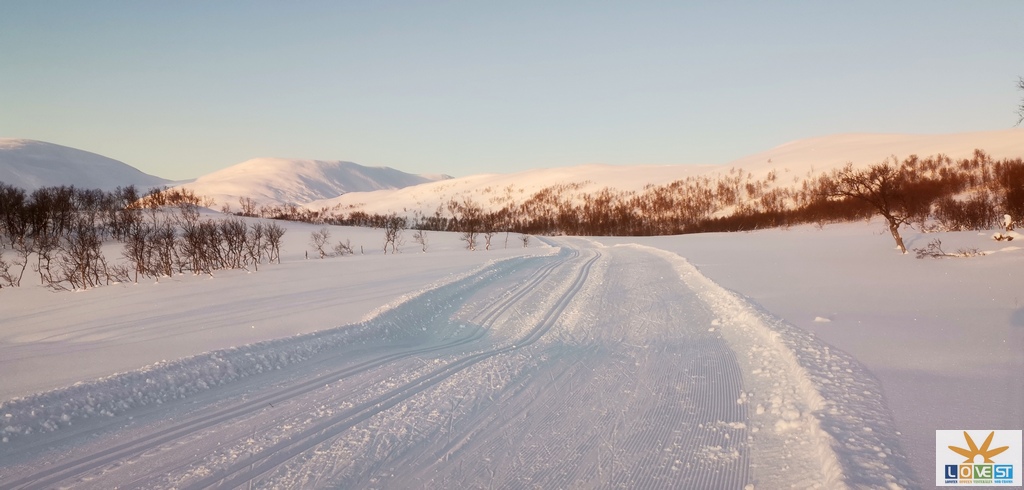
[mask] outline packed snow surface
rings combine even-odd
[[[535,238],[526,249],[512,236],[508,248],[496,237],[494,250],[464,251],[455,235],[434,232],[428,253],[408,244],[398,256],[376,252],[377,230],[332,227],[335,236],[352,238],[365,255],[307,260],[301,250],[311,225],[290,224],[284,263],[202,277],[185,276],[55,294],[37,287],[1,290],[5,319],[0,329],[0,488],[74,487],[79,488],[318,488],[615,487],[646,488],[916,488],[932,480],[934,430],[976,427],[1011,428],[1024,424],[1024,394],[1016,377],[1024,368],[1022,250],[974,232],[942,234],[945,243],[986,246],[981,257],[918,260],[895,252],[876,223],[747,233],[643,238]],[[907,232],[911,246],[931,237]]]

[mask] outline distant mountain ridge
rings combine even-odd
[[[179,186],[214,200],[216,208],[226,205],[238,211],[240,197],[252,198],[259,205],[277,206],[296,205],[315,210],[326,208],[347,213],[359,211],[375,214],[433,215],[453,201],[472,200],[486,210],[497,210],[511,202],[522,202],[545,190],[583,198],[596,196],[604,189],[632,192],[689,178],[714,178],[740,171],[759,180],[772,173],[780,186],[798,186],[801,180],[851,162],[857,166],[867,166],[894,156],[901,159],[913,154],[924,157],[942,153],[954,159],[969,157],[978,148],[997,158],[1024,158],[1024,128],[1003,130],[932,135],[870,134],[842,134],[797,140],[720,165],[612,165],[594,164],[530,170],[509,174],[484,174],[455,178],[444,175],[416,175],[385,167],[371,167],[343,161],[273,158],[255,158],[203,176]],[[88,152],[50,143],[22,139],[0,138],[0,181],[30,190],[43,186],[72,185],[78,187],[108,189],[131,184],[143,190],[174,183],[142,172],[124,163]]]
[[[523,202],[544,189],[552,189],[576,202],[596,195],[606,188],[616,191],[639,192],[649,185],[664,185],[689,178],[707,178],[712,180],[738,172],[752,175],[755,180],[763,179],[771,173],[777,177],[776,186],[799,186],[804,179],[852,163],[857,167],[879,163],[892,156],[903,159],[913,154],[923,157],[942,154],[954,159],[968,158],[979,148],[996,159],[1024,157],[1024,128],[1002,130],[930,135],[880,134],[843,134],[804,139],[783,144],[771,149],[719,165],[635,165],[631,166],[589,165],[532,170],[510,174],[476,175],[401,189],[349,194],[310,203],[306,206],[314,210],[326,208],[348,213],[360,211],[372,214],[400,213],[410,215],[430,216],[450,203],[470,199],[487,211],[495,211],[514,201]]]
[[[726,167],[737,167],[758,175],[773,170],[805,173],[812,170],[818,172],[844,166],[848,161],[856,166],[878,163],[892,156],[902,159],[915,154],[920,157],[943,154],[953,159],[969,158],[977,148],[996,158],[1013,158],[1024,157],[1024,127],[1004,130],[942,134],[883,134],[863,133],[841,134],[802,139],[780,145],[771,149],[732,161]]]
[[[411,174],[387,167],[369,167],[350,162],[276,158],[255,158],[203,176],[190,183],[178,186],[192,191],[198,195],[213,198],[219,207],[225,204],[238,207],[240,197],[250,198],[259,205],[302,205],[314,201],[354,193],[405,188],[450,177],[444,175],[428,176]]]
[[[27,139],[0,138],[0,181],[30,192],[41,187],[68,186],[72,185],[80,188],[112,190],[120,186],[134,185],[143,191],[173,183],[172,181],[144,173],[125,163],[90,152],[51,143]]]

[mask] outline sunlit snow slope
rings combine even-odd
[[[348,193],[401,188],[429,182],[443,177],[414,175],[386,167],[369,167],[350,162],[272,158],[255,158],[198,178],[194,182],[181,186],[192,190],[198,195],[213,198],[218,206],[228,204],[238,209],[239,198],[247,197],[262,205],[299,205]]]
[[[42,187],[72,185],[79,188],[111,190],[119,186],[135,185],[143,191],[170,183],[171,181],[144,173],[129,165],[94,153],[46,142],[24,139],[0,138],[0,182],[30,191]]]
[[[714,179],[739,169],[760,179],[774,170],[779,178],[777,186],[796,185],[808,176],[842,166],[849,162],[859,166],[878,163],[892,156],[902,159],[914,154],[922,157],[943,154],[955,159],[970,157],[976,149],[984,150],[995,158],[1024,158],[1024,128],[995,131],[934,135],[867,134],[841,134],[795,141],[721,165],[641,165],[629,166],[591,165],[533,170],[510,174],[476,175],[401,189],[349,194],[311,203],[309,207],[315,209],[336,207],[341,213],[359,210],[371,213],[408,212],[416,211],[429,217],[452,201],[461,202],[468,197],[485,209],[499,209],[509,202],[522,202],[546,187],[561,186],[557,192],[571,195],[594,194],[606,188],[622,191],[642,191],[647,185],[663,185],[690,177],[705,176]]]

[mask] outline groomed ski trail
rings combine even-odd
[[[559,239],[554,256],[508,259],[413,297],[360,324],[235,352],[210,354],[230,365],[248,366],[254,358],[285,359],[264,369],[261,363],[220,383],[200,379],[204,387],[176,387],[189,396],[156,398],[158,403],[133,407],[103,419],[72,419],[69,426],[16,439],[0,452],[0,489],[73,486],[77,488],[326,488],[595,488],[843,488],[847,481],[832,433],[822,428],[819,412],[830,405],[796,355],[748,304],[712,283],[679,257],[659,250],[633,246],[603,247],[585,239]],[[886,466],[878,478],[893,488],[907,483]],[[60,393],[49,393],[48,403],[60,400]]]

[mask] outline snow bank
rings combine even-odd
[[[70,386],[0,403],[0,442],[9,442],[14,438],[40,432],[48,432],[71,425],[77,420],[98,416],[112,416],[137,407],[159,404],[182,398],[256,374],[280,369],[336,347],[373,340],[403,338],[425,334],[405,327],[414,323],[408,320],[409,315],[418,318],[449,314],[458,297],[467,294],[481,283],[514,269],[519,262],[534,257],[512,257],[489,261],[485,265],[463,274],[440,280],[416,292],[405,295],[374,311],[359,323],[282,339],[259,342],[243,346],[213,351],[172,361],[159,362],[140,369],[75,384]]]
[[[753,473],[759,487],[778,488],[792,484],[793,471],[806,473],[806,479],[798,486],[832,488],[855,486],[899,488],[913,486],[909,466],[901,455],[898,436],[876,380],[851,357],[817,341],[814,337],[774,316],[738,294],[728,291],[705,276],[685,259],[673,253],[640,245],[619,245],[644,248],[669,260],[679,275],[720,316],[712,327],[718,329],[734,349],[747,377],[743,381],[750,391],[736,402],[751,405]],[[790,472],[778,472],[778,464],[790,466]],[[813,456],[802,460],[795,455]]]

